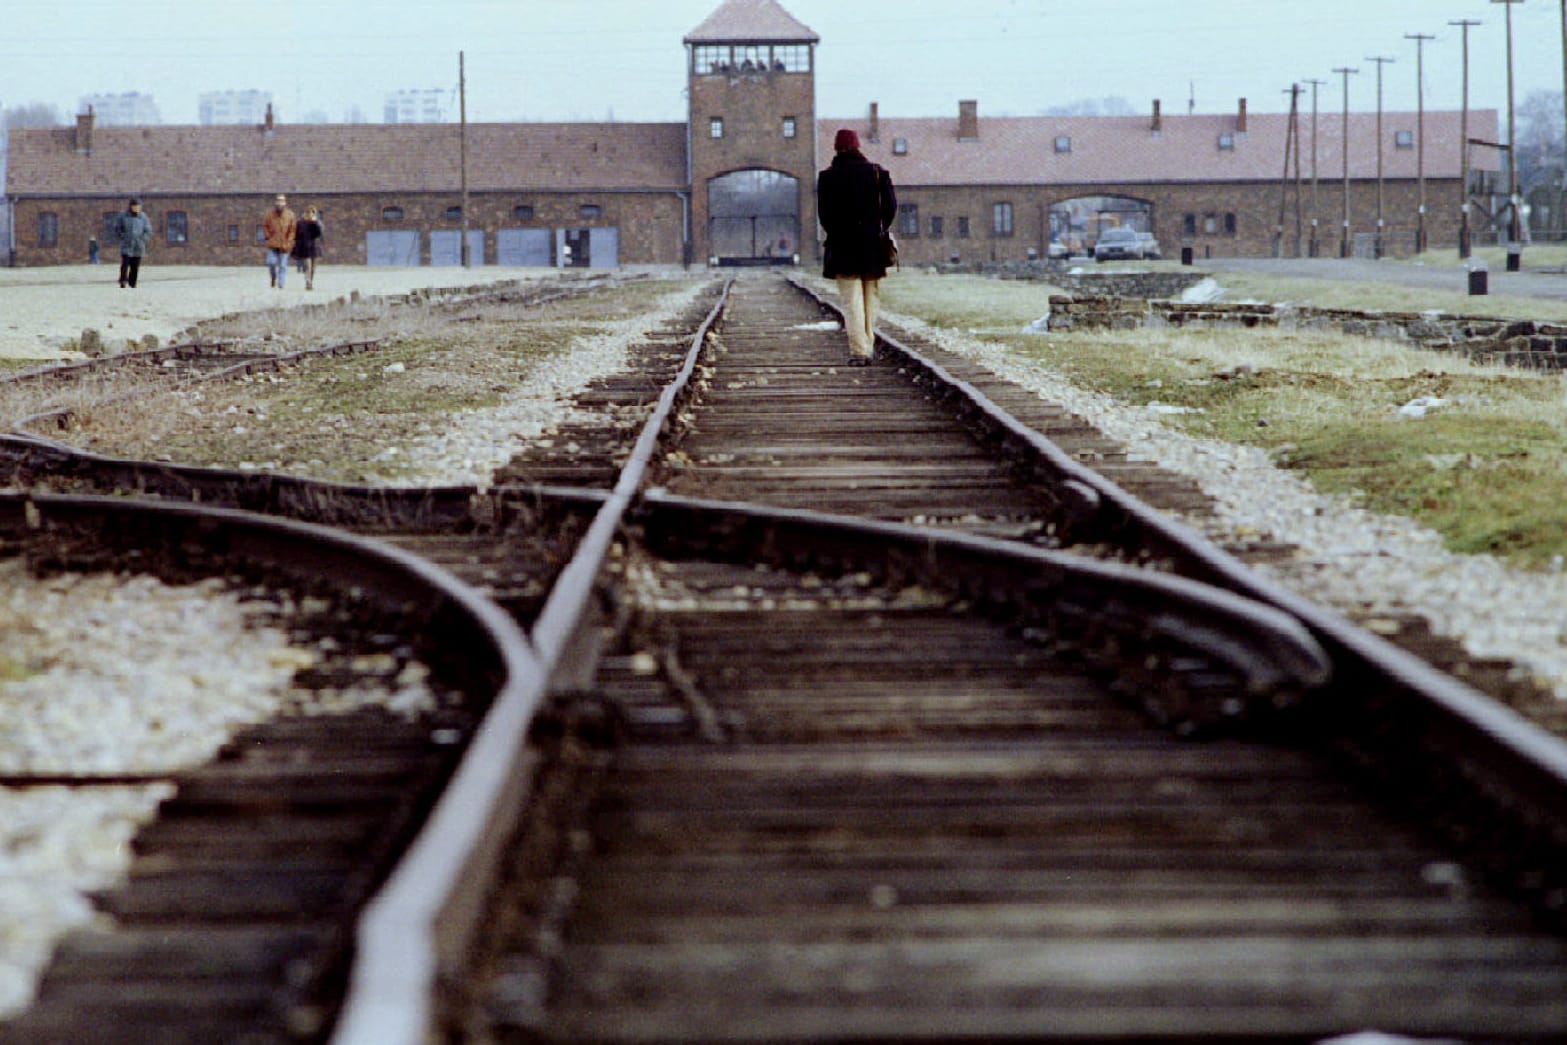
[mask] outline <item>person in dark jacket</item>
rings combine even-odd
[[[141,211],[141,205],[139,199],[131,198],[127,205],[127,209],[116,217],[114,228],[120,251],[119,287],[136,288],[140,265],[152,233],[150,221]]]
[[[897,200],[889,173],[863,156],[857,132],[847,128],[837,131],[834,141],[835,154],[830,166],[819,173],[817,181],[818,218],[826,233],[823,277],[836,280],[844,304],[851,365],[868,365],[873,355],[875,318],[879,299],[879,281],[887,275],[883,239],[896,214]]]
[[[316,207],[310,206],[305,209],[304,217],[297,223],[293,256],[300,265],[306,281],[305,290],[312,290],[314,277],[318,259],[322,256],[323,240],[323,227],[319,219],[319,212]]]

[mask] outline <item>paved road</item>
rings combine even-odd
[[[1200,260],[1196,267],[1215,272],[1251,272],[1282,277],[1396,283],[1413,287],[1468,292],[1468,271],[1458,266],[1430,266],[1400,261],[1330,258],[1282,259],[1213,258]],[[1488,276],[1488,294],[1567,300],[1567,273],[1559,269],[1529,269],[1526,253],[1522,272],[1510,273],[1498,265],[1491,266]]]

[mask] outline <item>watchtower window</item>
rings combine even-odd
[[[731,75],[741,73],[775,72],[802,73],[811,71],[811,46],[786,44],[702,44],[692,48],[692,70],[695,75]]]
[[[715,140],[724,138],[724,122],[722,117],[712,117],[710,120],[710,138]]]

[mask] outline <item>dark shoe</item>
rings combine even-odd
[[[848,366],[855,367],[870,366],[872,363],[872,357],[866,356],[851,356],[848,361]]]

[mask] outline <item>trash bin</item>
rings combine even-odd
[[[1484,296],[1488,294],[1488,267],[1484,259],[1475,259],[1467,266],[1468,272],[1468,292],[1470,296]]]
[[[1510,243],[1507,249],[1506,271],[1511,272],[1517,272],[1521,271],[1521,258],[1522,248],[1520,244],[1516,243]]]
[[[1180,258],[1182,266],[1192,266],[1194,258],[1194,251],[1192,246],[1188,245],[1182,245],[1180,253]]]

